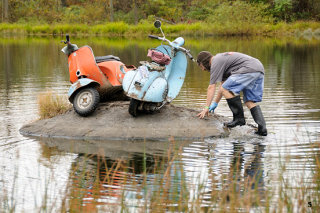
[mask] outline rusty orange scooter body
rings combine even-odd
[[[75,111],[82,116],[87,116],[93,113],[101,100],[105,101],[118,95],[123,95],[122,82],[124,75],[125,77],[126,72],[136,68],[133,66],[127,66],[123,63],[122,63],[118,57],[111,55],[96,57],[95,58],[92,50],[89,46],[85,46],[78,48],[76,44],[71,44],[69,35],[66,35],[66,41],[63,42],[68,45],[61,50],[68,56],[68,61],[71,86],[68,93],[69,100],[73,105]]]

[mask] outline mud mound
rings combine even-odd
[[[200,119],[196,117],[198,111],[191,109],[170,105],[164,106],[160,111],[153,114],[143,114],[133,118],[128,112],[129,102],[121,101],[116,102],[101,103],[95,113],[89,117],[82,117],[78,115],[72,110],[62,115],[57,116],[51,119],[39,120],[24,126],[20,130],[21,135],[32,136],[92,140],[167,140],[172,137],[177,140],[191,140],[212,137],[219,137],[227,135],[228,131],[223,128],[224,117],[216,115],[208,117],[205,119]]]

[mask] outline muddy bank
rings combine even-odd
[[[215,115],[202,119],[196,117],[198,111],[191,109],[170,105],[164,106],[159,113],[149,114],[143,114],[137,117],[132,117],[128,112],[129,102],[120,101],[118,102],[109,102],[100,104],[95,113],[89,117],[82,117],[76,114],[73,109],[62,115],[57,116],[51,119],[39,120],[24,126],[19,130],[22,135],[31,136],[72,139],[93,140],[168,140],[171,136],[176,140],[190,140],[214,137],[220,137],[228,135],[228,131],[222,127],[227,118],[221,116]]]

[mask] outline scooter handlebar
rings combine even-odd
[[[190,52],[191,51],[182,47],[177,48],[179,49],[184,52],[185,52],[185,54],[191,59],[189,60],[195,61],[193,57]]]
[[[190,52],[190,50],[188,50],[182,47],[178,47],[177,49],[179,49],[185,52],[188,57],[193,61],[194,61],[194,59]],[[164,38],[153,35],[148,35],[149,38],[161,40],[169,42],[169,44],[173,45],[172,44],[169,40],[168,40]]]
[[[194,61],[194,59],[190,52],[188,52],[190,51],[186,52],[187,56],[193,61]]]
[[[70,38],[69,34],[66,34],[66,41],[60,41],[65,44],[70,44]]]
[[[154,39],[159,39],[159,37],[154,35],[150,35],[147,37]]]

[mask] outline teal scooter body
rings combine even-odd
[[[164,37],[159,37],[151,35],[148,37],[168,42],[169,45],[161,45],[154,49],[157,53],[161,53],[169,57],[171,61],[165,64],[153,61],[149,62],[145,61],[141,62],[141,66],[134,70],[127,72],[123,80],[122,86],[126,95],[131,98],[129,109],[129,113],[134,116],[137,116],[138,111],[152,112],[158,110],[167,103],[169,103],[178,96],[185,79],[187,67],[187,56],[193,59],[189,51],[182,47],[184,43],[184,39],[180,37],[171,42]]]

